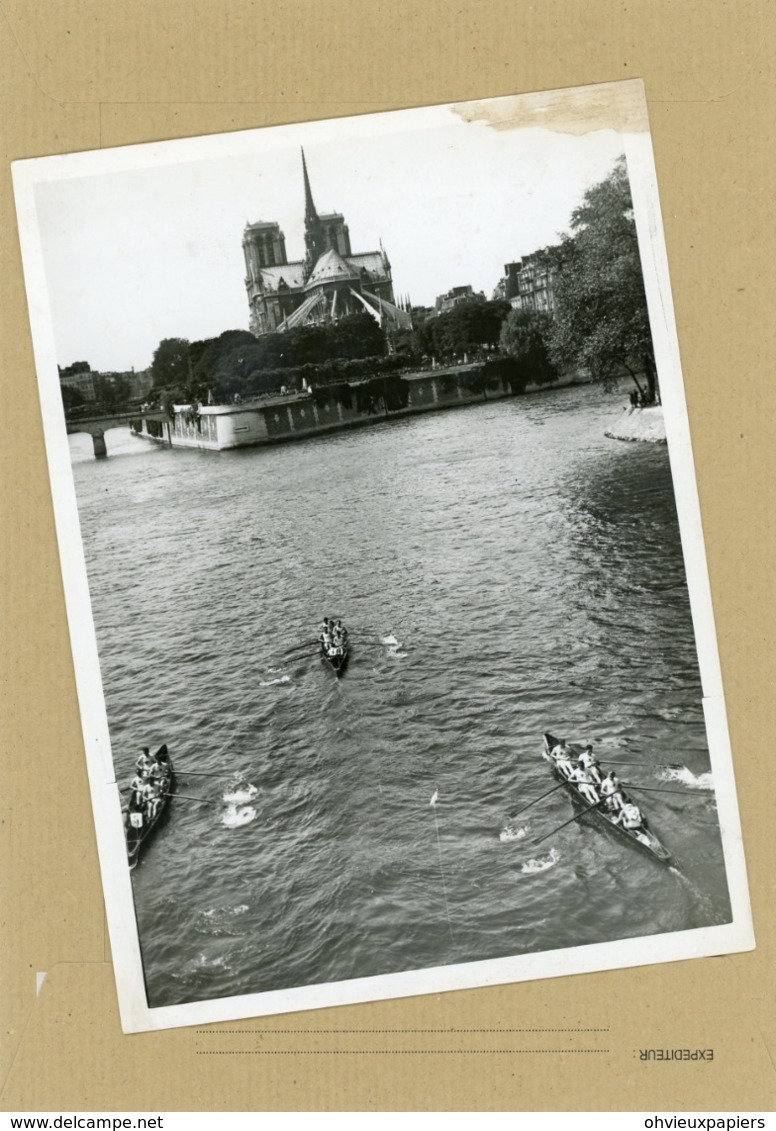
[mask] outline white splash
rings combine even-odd
[[[224,956],[218,956],[212,959],[204,954],[200,954],[197,958],[193,960],[188,964],[187,969],[192,970],[205,970],[213,968],[226,968],[227,964]]]
[[[660,780],[667,782],[676,781],[690,788],[712,791],[714,787],[712,773],[709,771],[696,775],[688,768],[683,766],[678,769],[667,769],[659,775]]]
[[[260,681],[259,686],[262,687],[267,687],[280,684],[285,684],[291,682],[291,677],[288,675],[284,675],[277,678],[264,681]]]
[[[515,829],[510,826],[508,826],[501,831],[499,838],[501,842],[506,842],[523,839],[525,836],[527,831],[526,827],[520,827]]]
[[[250,806],[242,806],[238,808],[236,805],[229,805],[222,817],[222,823],[227,827],[231,828],[240,827],[248,824],[254,820],[257,814],[256,809]]]
[[[228,791],[223,794],[223,801],[230,805],[235,805],[244,804],[254,799],[258,795],[258,790],[256,786],[251,783],[242,788],[237,788]]]
[[[381,638],[381,643],[387,646],[387,655],[396,658],[406,658],[408,653],[401,651],[402,645],[394,635],[390,634]]]
[[[233,908],[215,908],[207,910],[203,914],[205,918],[212,919],[218,917],[222,917],[237,916],[243,914],[249,910],[249,904],[238,905]]]
[[[552,848],[547,857],[541,858],[532,858],[521,866],[521,874],[536,874],[547,870],[555,865],[560,860],[560,854],[557,849]]]

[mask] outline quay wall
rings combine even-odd
[[[234,405],[200,406],[195,414],[189,405],[176,406],[170,422],[140,418],[131,425],[136,433],[173,447],[219,450],[288,441],[413,414],[461,406],[574,384],[578,379],[577,374],[569,374],[548,385],[516,387],[503,377],[486,374],[482,366],[464,369],[429,371],[389,378],[317,388],[311,392]]]

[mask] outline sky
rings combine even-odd
[[[377,250],[381,240],[391,262],[395,295],[425,306],[453,287],[470,284],[490,298],[506,264],[559,239],[587,188],[605,178],[624,149],[622,136],[612,129],[576,134],[534,128],[497,129],[483,121],[467,122],[450,108],[436,108],[435,114],[414,111],[226,135],[216,137],[99,152],[68,165],[69,157],[43,159],[60,162],[35,188],[35,203],[58,363],[64,366],[83,359],[100,371],[145,369],[162,338],[202,339],[249,326],[242,237],[247,222],[277,221],[284,232],[289,261],[304,258],[304,200],[300,148],[303,144],[317,211],[343,213],[354,253]]]

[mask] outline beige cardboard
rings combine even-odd
[[[770,597],[774,544],[768,496],[775,462],[766,428],[775,407],[768,362],[774,267],[769,238],[774,158],[771,145],[774,14],[765,3],[573,3],[396,3],[389,7],[338,0],[127,5],[104,0],[29,0],[2,5],[2,56],[4,137],[2,367],[4,419],[2,723],[6,762],[2,865],[3,1108],[7,1109],[504,1110],[772,1110],[775,1086],[773,855],[768,785],[773,615]],[[646,82],[749,874],[758,950],[733,956],[332,1009],[314,1013],[127,1037],[121,1034],[107,942],[10,185],[9,161],[38,155],[425,104],[631,78]],[[641,1048],[714,1049],[714,1061],[643,1062]],[[36,973],[49,972],[36,999]]]

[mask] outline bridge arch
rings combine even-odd
[[[121,428],[128,427],[139,435],[148,434],[145,424],[147,419],[166,419],[165,413],[156,412],[144,412],[136,411],[129,413],[120,413],[108,414],[98,417],[66,418],[66,430],[68,435],[82,433],[91,435],[95,458],[106,458],[108,453],[105,438],[105,432],[113,428]]]

